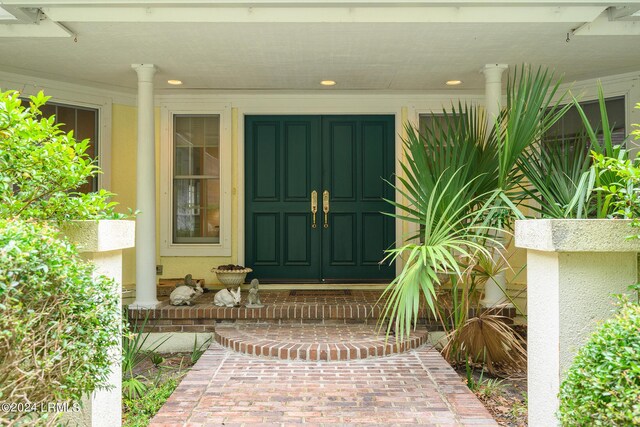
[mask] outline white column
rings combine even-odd
[[[495,126],[495,121],[499,114],[501,108],[502,86],[502,73],[509,67],[505,64],[486,64],[482,71],[485,76],[485,107],[487,123],[487,132],[490,132],[491,128]],[[505,305],[506,299],[505,295],[506,287],[506,276],[504,270],[488,280],[485,285],[485,290],[484,297],[480,304],[486,307],[494,307],[500,305]],[[496,263],[500,262],[501,254],[499,248],[494,248],[494,260]],[[497,240],[504,241],[503,233],[498,233]]]
[[[505,64],[486,64],[482,71],[485,76],[485,110],[487,114],[487,119],[489,126],[493,126],[500,111],[501,100],[502,96],[502,74],[509,66]]]
[[[156,207],[155,136],[153,79],[156,69],[153,64],[133,64],[132,68],[136,70],[138,78],[138,121],[136,179],[136,207],[140,212],[136,218],[136,299],[133,305],[139,308],[154,308],[158,303],[156,292]]]

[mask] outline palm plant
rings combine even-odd
[[[596,190],[600,188],[608,188],[615,184],[619,178],[613,171],[601,169],[592,163],[594,155],[625,161],[629,158],[629,153],[624,148],[624,141],[620,146],[614,142],[613,129],[609,123],[604,94],[602,86],[598,84],[598,99],[600,114],[601,127],[593,126],[590,122],[578,100],[574,97],[572,102],[568,107],[574,106],[582,120],[584,131],[571,140],[541,139],[530,147],[518,161],[518,167],[525,179],[525,183],[522,187],[522,196],[534,202],[530,207],[546,218],[605,218],[612,213],[604,193]]]
[[[489,207],[474,209],[486,197],[480,196],[471,198],[465,197],[474,181],[466,183],[453,194],[451,190],[458,181],[455,173],[448,178],[442,176],[435,181],[433,189],[429,194],[424,194],[412,186],[408,192],[396,187],[404,196],[415,204],[422,207],[424,231],[424,241],[420,243],[408,243],[400,247],[388,251],[387,259],[394,261],[403,255],[407,257],[401,274],[392,281],[380,298],[387,299],[381,320],[387,318],[395,320],[389,323],[387,330],[388,335],[395,323],[396,339],[402,340],[416,323],[423,299],[434,314],[438,315],[436,304],[436,292],[440,283],[440,274],[451,274],[461,278],[464,274],[463,260],[474,260],[479,252],[489,256],[489,251],[484,244],[487,239],[497,245],[501,244],[488,236],[492,228],[482,224],[483,215]],[[402,210],[414,210],[396,202],[388,201]],[[398,179],[406,185],[409,184],[402,178]],[[422,169],[417,168],[416,172],[420,173]]]
[[[544,218],[578,218],[589,216],[591,209],[586,196],[589,189],[589,173],[591,165],[590,151],[591,143],[586,133],[581,133],[574,139],[569,141],[560,139],[540,140],[524,153],[518,162],[518,168],[526,179],[526,183],[523,187],[523,192],[528,201],[532,203],[528,205],[532,210],[537,212]]]
[[[437,116],[433,115],[433,127],[422,132],[408,126],[404,146],[406,161],[401,165],[404,175],[397,178],[399,184],[393,187],[404,197],[404,203],[388,201],[398,208],[397,218],[418,224],[423,228],[418,235],[409,236],[406,244],[388,251],[390,260],[405,259],[402,272],[387,288],[382,297],[387,298],[384,313],[390,320],[387,334],[395,324],[397,340],[409,335],[423,302],[448,327],[458,328],[466,323],[469,300],[475,289],[468,286],[472,269],[480,259],[492,259],[491,249],[501,249],[501,229],[507,225],[509,216],[523,217],[518,208],[525,196],[522,191],[524,176],[516,167],[520,158],[570,107],[561,105],[563,95],[555,102],[559,83],[553,83],[553,75],[541,69],[534,72],[530,67],[523,67],[515,71],[508,85],[506,105],[493,126],[488,126],[484,113],[478,106],[459,104]],[[437,294],[442,273],[452,276],[453,314],[445,316],[438,306]],[[423,241],[416,243],[410,241],[419,237]],[[467,349],[472,353],[479,354],[473,349]]]

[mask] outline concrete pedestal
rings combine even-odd
[[[558,425],[557,417],[559,388],[565,372],[570,366],[578,349],[583,346],[600,321],[607,319],[614,308],[612,294],[628,293],[628,286],[638,282],[637,254],[640,250],[640,240],[627,240],[626,236],[636,233],[626,220],[526,220],[516,222],[515,245],[527,249],[528,325],[528,400],[529,426],[549,426]]]
[[[102,221],[75,221],[65,225],[63,231],[70,241],[77,246],[82,256],[96,265],[96,274],[113,278],[118,285],[116,291],[121,296],[122,288],[122,249],[134,247],[135,235],[135,223],[131,221],[120,221],[104,220]],[[64,421],[69,421],[69,425],[88,427],[111,427],[121,425],[122,411],[122,378],[120,365],[116,364],[112,368],[110,379],[111,391],[99,390],[83,400],[83,410],[78,413],[67,413]],[[116,360],[120,360],[121,354],[121,347],[112,348]],[[118,306],[118,318],[122,312]]]

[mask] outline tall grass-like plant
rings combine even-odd
[[[153,356],[160,346],[170,339],[171,335],[159,338],[148,345],[147,342],[150,336],[149,332],[144,333],[144,329],[148,322],[149,318],[148,312],[141,324],[135,323],[131,326],[128,321],[128,309],[125,307],[123,314],[124,323],[123,328],[125,332],[122,335],[122,370],[123,380],[122,382],[123,394],[130,399],[138,397],[147,391],[147,386],[144,381],[144,377],[135,374],[135,368],[147,359]]]

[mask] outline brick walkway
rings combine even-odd
[[[155,427],[169,427],[180,426],[199,427],[223,425],[227,426],[290,425],[354,425],[365,424],[390,425],[399,424],[441,426],[497,426],[494,420],[438,352],[427,346],[401,354],[361,360],[331,362],[288,361],[255,357],[233,352],[214,343],[192,369],[149,425]]]

